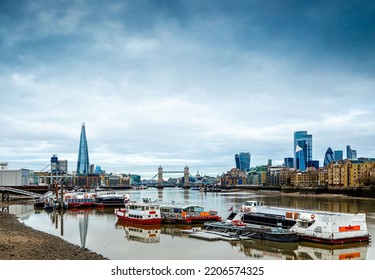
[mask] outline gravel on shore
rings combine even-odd
[[[16,216],[8,213],[0,212],[0,260],[106,260],[107,258],[101,255],[81,247],[68,242],[56,236],[39,231],[27,226],[18,220]]]

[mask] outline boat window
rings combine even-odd
[[[317,226],[316,228],[315,226],[314,232],[321,233],[322,233],[322,226]]]
[[[315,221],[314,220],[312,221],[302,220],[298,222],[298,226],[302,228],[307,228],[311,226],[313,224],[314,224]],[[320,231],[321,233],[321,228]]]
[[[198,212],[204,212],[204,208],[202,207],[195,207],[195,209],[194,210]]]
[[[299,227],[303,228],[307,228],[308,226],[308,222],[306,221],[299,221],[298,224]]]

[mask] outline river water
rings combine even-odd
[[[142,228],[130,227],[117,221],[113,208],[99,209],[76,210],[47,212],[39,209],[34,209],[33,202],[29,201],[11,205],[7,211],[17,215],[22,222],[31,227],[60,237],[74,244],[84,247],[101,254],[113,260],[219,260],[259,259],[264,260],[296,260],[307,259],[327,260],[350,259],[375,260],[375,246],[371,243],[355,243],[348,245],[323,245],[307,242],[280,243],[254,239],[231,242],[225,241],[206,241],[192,238],[180,233],[182,226],[164,225],[160,227]],[[245,200],[262,200],[265,205],[350,213],[366,213],[367,226],[372,238],[375,234],[375,199],[355,198],[343,196],[318,196],[288,195],[275,192],[252,192],[248,191],[234,192],[203,192],[173,188],[157,189],[152,189],[126,191],[130,196],[131,200],[139,200],[143,197],[150,197],[162,203],[189,203],[202,205],[207,210],[216,210],[222,218],[226,218],[229,214],[229,208],[238,209]]]

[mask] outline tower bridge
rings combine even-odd
[[[183,187],[186,188],[190,187],[190,182],[189,177],[190,175],[188,166],[185,166],[183,171],[175,171],[177,170],[169,171],[164,171],[161,165],[158,168],[158,173],[154,177],[158,176],[158,187],[162,187],[163,185],[163,174],[174,174],[183,173],[184,175],[184,182]]]

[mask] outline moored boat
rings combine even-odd
[[[221,221],[221,217],[218,215],[217,211],[212,210],[208,211],[205,211],[204,207],[192,204],[188,205],[175,204],[173,203],[171,204],[166,204],[161,206],[160,209],[163,222],[168,223],[185,223],[189,224],[194,223],[203,223],[209,221]]]
[[[129,196],[128,194],[120,194],[114,191],[107,191],[105,192],[98,192],[95,197],[95,206],[104,207],[108,206],[115,207],[119,207],[124,205],[124,201],[125,203],[129,201],[130,201]]]
[[[246,201],[241,207],[239,212],[233,213],[228,217],[228,221],[239,220],[242,222],[266,226],[282,227],[298,234],[300,240],[305,240],[329,244],[336,244],[354,242],[370,241],[370,236],[367,229],[366,218],[365,214],[361,213],[354,214],[352,213],[341,213],[299,209],[264,206],[262,202],[256,201]]]
[[[64,204],[65,204],[67,208],[71,208],[86,207],[91,207],[95,205],[95,201],[94,198],[67,198],[66,200],[65,198]]]
[[[215,222],[211,223],[209,222],[204,224],[204,230],[213,233],[227,234],[232,237],[237,237],[240,239],[247,239],[251,238],[267,240],[279,242],[294,242],[298,241],[298,235],[294,232],[279,227],[275,227],[263,226],[252,224],[248,224],[241,222]]]
[[[160,209],[160,205],[156,203],[151,202],[151,199],[147,198],[143,198],[141,202],[132,201],[125,203],[125,207],[120,209],[115,209],[114,212],[118,219],[124,222],[132,224],[140,224],[144,225],[153,224],[161,224],[162,219],[161,218]]]
[[[95,200],[94,195],[93,193],[83,192],[69,192],[64,195],[64,206],[67,208],[72,208],[87,207],[91,207],[95,205]]]

